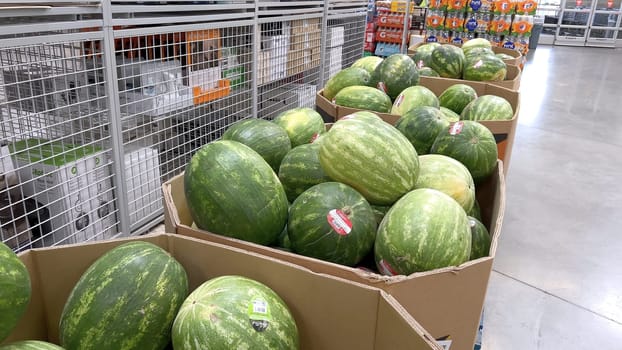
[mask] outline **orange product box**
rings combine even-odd
[[[494,11],[493,9],[494,14],[499,14],[510,15],[514,13],[515,11],[515,3],[510,0],[494,0]]]
[[[463,13],[457,13],[451,12],[449,13],[448,13],[446,18],[444,27],[446,30],[462,32],[464,29],[465,20],[464,15]]]
[[[464,10],[467,6],[467,1],[469,0],[448,0],[448,4],[447,9],[449,11],[464,11]]]
[[[515,15],[511,27],[511,33],[518,35],[523,35],[530,36],[533,26],[533,16],[525,15]]]
[[[380,42],[395,43],[401,43],[402,41],[402,37],[403,31],[401,30],[392,29],[388,28],[384,28],[380,27],[376,32],[376,41]]]
[[[519,0],[516,5],[516,14],[529,15],[534,15],[536,14],[537,6],[537,1],[533,0]]]
[[[383,12],[378,14],[376,18],[376,23],[379,27],[400,28],[404,28],[404,14]],[[408,25],[410,28],[410,19]]]
[[[442,29],[443,27],[444,21],[445,19],[443,11],[430,11],[428,15],[426,17],[426,25],[427,29]]]
[[[490,24],[489,32],[492,34],[505,35],[509,34],[511,26],[511,15],[494,15],[492,20]]]
[[[433,9],[437,10],[441,10],[443,11],[447,9],[448,5],[448,0],[430,0],[428,6],[430,10],[434,10]]]

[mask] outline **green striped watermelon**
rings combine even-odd
[[[394,102],[391,110],[391,114],[402,116],[403,115],[412,109],[419,106],[429,106],[439,108],[439,99],[431,90],[423,86],[412,86],[403,90],[397,97]]]
[[[495,53],[491,50],[493,49],[482,47],[477,47],[468,51],[464,51],[465,55],[466,60],[487,56],[495,56]]]
[[[353,63],[351,67],[363,68],[364,69],[371,75],[379,64],[382,62],[383,58],[376,56],[368,56],[357,59],[354,63]]]
[[[464,120],[472,120],[476,121],[483,120],[509,120],[513,118],[514,112],[510,103],[502,97],[493,95],[482,95],[467,105],[461,114],[460,118]]]
[[[367,86],[349,86],[339,91],[334,99],[334,104],[341,106],[372,111],[384,113],[390,112],[392,105],[391,98],[384,92],[375,88]]]
[[[7,246],[0,241],[0,342],[6,338],[12,331],[25,312],[31,297],[31,286],[29,273],[25,266],[13,251]]]
[[[418,159],[416,151],[407,138],[394,127],[378,118],[358,116],[354,114],[338,120],[324,137],[320,145],[320,162],[326,174],[334,180],[350,185],[365,197],[371,204],[382,205],[390,205],[413,188],[418,174]]]
[[[489,254],[491,242],[491,238],[489,233],[485,226],[477,219],[473,217],[469,216],[469,224],[472,237],[470,260],[479,259],[477,258],[488,256]]]
[[[353,67],[349,67],[338,72],[327,81],[323,90],[323,96],[329,100],[332,100],[339,91],[345,87],[350,86],[368,86],[371,77],[369,72],[362,68]]]
[[[439,133],[447,128],[450,124],[445,119],[440,109],[427,106],[421,106],[412,109],[405,114],[396,122],[395,126],[410,142],[414,147],[419,155],[425,154],[429,153],[431,146]]]
[[[221,276],[205,282],[189,295],[181,307],[172,328],[172,341],[174,350],[237,349],[259,349],[294,350],[299,348],[299,338],[297,325],[288,307],[275,291],[260,282],[241,276]]]
[[[386,214],[391,207],[392,206],[385,206],[371,205],[376,221],[377,225],[379,225]]]
[[[93,263],[81,277],[70,294],[62,312],[59,329],[61,346],[69,350],[81,350],[164,349],[170,340],[170,330],[176,315],[183,301],[188,294],[188,282],[185,270],[169,253],[154,244],[138,241],[123,244],[109,251]]]
[[[329,177],[324,173],[319,160],[319,154],[320,146],[318,142],[299,146],[293,149],[286,155],[281,164],[278,175],[289,201],[292,202],[302,193],[309,188],[315,185],[323,182],[330,181]]]
[[[440,75],[430,67],[422,67],[418,69],[419,76],[436,77],[440,77]]]
[[[23,340],[25,341],[20,341],[12,343],[2,346],[0,346],[0,350],[65,350],[59,346],[55,344],[43,341],[35,340]]]
[[[466,59],[466,60],[463,72],[463,80],[480,81],[502,81],[506,78],[507,68],[506,63],[501,59],[493,55],[484,55],[486,56],[471,57]]]
[[[288,233],[287,224],[284,229],[279,236],[275,244],[276,247],[286,251],[291,251],[291,242],[289,238]]]
[[[417,85],[419,81],[419,77],[415,63],[411,58],[404,54],[392,54],[381,62],[377,67],[371,77],[370,85],[384,91],[393,101],[405,88],[412,86]]]
[[[291,148],[291,143],[287,132],[281,127],[273,123],[266,120],[253,118],[236,122],[228,128],[222,136],[222,140],[230,140],[239,142],[245,144],[262,156],[275,172],[277,172],[284,156],[288,153]]]
[[[442,113],[444,117],[444,119],[451,123],[456,122],[460,120],[460,115],[455,113],[455,112],[445,107],[441,106],[440,105],[440,110]]]
[[[439,96],[439,100],[440,106],[446,107],[459,115],[462,111],[470,102],[474,100],[478,97],[475,89],[468,85],[464,84],[454,84],[443,91],[443,93]]]
[[[504,53],[499,53],[494,55],[501,59],[505,61],[508,60],[513,60],[516,58],[512,56]]]
[[[443,155],[433,154],[419,156],[420,168],[420,173],[416,183],[415,188],[429,188],[438,190],[448,195],[458,202],[466,212],[470,211],[474,205],[475,197],[475,186],[471,175],[468,169],[460,162],[452,158]]]
[[[460,48],[449,44],[445,44],[435,48],[431,55],[430,63],[430,67],[436,71],[441,77],[461,79],[465,62],[465,58],[464,54]]]
[[[453,158],[459,161],[469,169],[475,183],[478,184],[491,175],[495,168],[498,156],[496,143],[493,135],[490,130],[478,122],[472,121],[460,121],[453,124],[438,135],[431,148],[430,152],[436,154],[442,154]]]
[[[474,204],[470,211],[467,211],[467,215],[472,217],[475,218],[481,222],[482,221],[481,212],[481,211],[478,200],[476,198],[474,201]]]
[[[489,40],[482,38],[477,38],[469,40],[462,45],[462,49],[465,53],[465,54],[475,48],[481,48],[492,49],[492,44]]]
[[[199,228],[223,235],[265,245],[273,243],[281,232],[287,221],[287,197],[278,177],[261,156],[245,145],[234,141],[221,140],[208,143],[195,153],[186,168],[184,178],[185,194],[191,216]]]
[[[288,233],[293,251],[299,254],[343,265],[353,266],[359,263],[363,257],[369,253],[373,246],[377,228],[375,218],[371,207],[364,197],[350,186],[336,182],[324,182],[310,188],[299,196],[292,204],[288,224]]]
[[[296,147],[302,144],[311,143],[317,135],[323,134],[326,130],[323,118],[320,114],[311,108],[303,107],[290,109],[279,114],[273,121],[275,123],[285,129],[290,139],[292,148]]]
[[[442,44],[436,43],[428,43],[422,45],[417,48],[415,53],[413,54],[412,58],[418,68],[428,67],[430,66],[431,54],[435,48],[440,46]]]
[[[469,259],[471,247],[471,236],[467,216],[462,208],[454,199],[439,191],[432,189],[417,189],[408,193],[395,203],[385,216],[379,227],[375,244],[375,255],[377,267],[381,273],[388,275],[408,275],[415,272],[427,271],[442,267],[455,266],[461,264]]]

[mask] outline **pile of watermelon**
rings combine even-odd
[[[451,123],[440,109],[439,99],[432,93],[429,100],[433,106],[423,105],[408,110],[395,127],[369,111],[356,112],[337,121],[327,130],[316,122],[322,117],[311,109],[299,108],[287,126],[286,132],[292,140],[307,139],[307,143],[295,146],[283,157],[276,173],[267,161],[275,157],[257,152],[253,143],[219,140],[206,145],[195,154],[185,170],[184,183],[188,207],[197,228],[215,233],[281,249],[345,266],[372,268],[379,273],[408,275],[415,272],[459,265],[469,260],[489,255],[486,248],[475,251],[470,248],[490,245],[490,235],[474,235],[470,223],[480,220],[475,195],[475,186],[488,178],[495,168],[497,157],[495,140],[489,130],[476,121],[468,120]],[[252,128],[258,139],[269,140],[261,133],[274,133],[273,128],[258,120],[253,123],[245,120],[232,125],[231,129]],[[277,124],[283,118],[277,117],[273,123]],[[275,152],[285,148],[274,146]],[[264,144],[260,150],[271,149]],[[419,91],[417,96],[428,96]],[[364,266],[369,260],[372,266]]]
[[[507,71],[507,66],[504,60],[512,59],[512,57],[502,53],[496,55],[492,50],[492,45],[488,40],[481,38],[477,38],[466,42],[461,48],[450,44],[429,43],[420,46],[412,56],[412,58],[418,68],[423,69],[427,67],[431,72],[428,76],[438,76],[447,78],[460,79],[475,81],[501,81],[505,80]]]
[[[149,242],[136,241],[122,244],[110,250],[90,265],[73,288],[63,308],[59,328],[60,346],[39,340],[23,340],[0,346],[0,350],[124,350],[152,349],[159,350],[170,348],[177,350],[227,349],[298,349],[300,344],[297,324],[287,305],[273,289],[259,282],[242,276],[220,276],[206,281],[189,294],[188,278],[184,267],[165,250]],[[0,343],[6,338],[22,316],[30,299],[30,283],[28,271],[15,254],[0,242],[0,277],[3,287],[0,291]]]

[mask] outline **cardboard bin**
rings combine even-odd
[[[509,167],[513,143],[514,141],[520,106],[520,92],[486,83],[433,78],[428,80],[422,77],[420,81],[420,85],[425,86],[438,96],[446,89],[451,86],[458,83],[462,83],[473,87],[479,96],[488,94],[503,97],[510,103],[514,111],[514,117],[510,120],[488,121],[479,121],[492,132],[496,139],[498,152],[498,158],[502,160],[504,165],[504,173],[507,174]],[[326,121],[333,122],[342,117],[361,110],[337,105],[323,96],[323,90],[319,90],[316,96],[316,108],[324,117]],[[374,112],[387,122],[392,124],[396,123],[400,116],[386,113],[380,113]]]
[[[206,280],[223,275],[239,275],[251,278],[269,286],[286,302],[296,321],[299,331],[302,349],[378,349],[427,349],[442,350],[431,337],[403,308],[394,298],[381,290],[335,277],[312,272],[305,268],[239,249],[179,235],[159,234],[126,239],[31,250],[20,254],[20,258],[26,265],[30,273],[32,286],[32,298],[25,315],[5,342],[30,339],[47,340],[58,344],[58,326],[63,307],[73,287],[85,270],[99,257],[114,247],[126,242],[136,240],[148,241],[165,249],[183,265],[188,275],[191,292]]]
[[[438,340],[446,340],[452,350],[463,350],[472,349],[478,327],[497,244],[500,235],[505,205],[505,184],[502,161],[499,161],[493,175],[484,183],[479,186],[477,192],[484,223],[493,237],[489,256],[464,263],[456,267],[451,267],[413,274],[408,276],[386,276],[356,268],[349,267],[291,253],[277,249],[219,235],[205,231],[192,228],[193,221],[188,208],[184,193],[183,173],[163,184],[166,230],[185,236],[189,236],[258,253],[307,268],[315,272],[343,278],[370,286],[378,287],[395,297],[416,320]]]

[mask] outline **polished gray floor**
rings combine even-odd
[[[521,110],[510,169],[507,178],[507,203],[502,233],[488,290],[484,314],[483,350],[529,349],[562,350],[587,349],[622,349],[622,184],[622,50],[540,46],[530,56],[524,71],[521,86]]]

